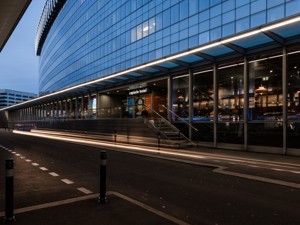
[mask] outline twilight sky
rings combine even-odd
[[[32,1],[24,15],[8,41],[0,54],[0,89],[10,89],[27,92],[38,93],[38,58],[34,52],[34,44],[36,28],[42,11],[45,0],[32,0]]]

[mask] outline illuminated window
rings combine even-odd
[[[136,27],[134,27],[131,31],[131,42],[134,42],[143,38],[149,35],[150,34],[154,33],[156,29],[155,30],[156,25],[155,23],[155,19],[154,17],[146,21],[141,24],[140,24]]]

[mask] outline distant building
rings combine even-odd
[[[34,98],[38,96],[37,95],[33,93],[24,92],[12,90],[6,89],[0,89],[0,108],[8,107],[9,106],[26,101]]]

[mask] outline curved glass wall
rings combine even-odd
[[[282,1],[260,0],[254,1],[218,0],[203,1],[193,0],[172,1],[148,0],[120,0],[91,0],[87,1],[81,0],[67,0],[51,27],[41,50],[40,65],[40,93],[43,94],[92,80],[151,61],[214,41],[253,28],[297,14],[300,1],[296,0],[286,2]]]

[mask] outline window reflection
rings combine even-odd
[[[249,64],[250,71],[249,76],[250,76],[249,95],[249,120],[263,120],[282,121],[282,69],[281,67],[282,63],[282,57],[261,61],[257,61]]]
[[[243,71],[243,65],[238,65],[240,66],[235,66],[219,70],[218,72],[219,102],[218,100],[219,110],[219,121],[239,121],[243,119],[243,106],[244,102]]]
[[[182,117],[180,118],[184,119],[189,117],[189,100],[188,96],[189,88],[189,76],[187,75],[182,75],[184,76],[175,77],[173,80],[173,112],[175,112],[177,116]]]
[[[207,121],[213,121],[213,114],[214,100],[213,96],[214,92],[213,85],[213,72],[211,71],[194,75],[194,83],[193,96],[194,104],[193,102],[194,112],[194,120]]]

